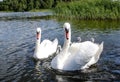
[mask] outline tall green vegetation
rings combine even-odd
[[[49,9],[53,7],[54,4],[55,6],[55,2],[58,0],[3,0],[3,2],[0,2],[0,11],[28,11],[34,9]]]
[[[32,10],[47,9],[52,9],[54,10],[56,15],[59,16],[66,18],[70,18],[85,19],[120,19],[120,0],[3,0],[3,2],[0,2],[0,11],[28,11]]]
[[[0,11],[26,11],[38,9],[49,9],[53,8],[60,2],[65,2],[76,1],[74,0],[4,0],[0,2]]]
[[[57,5],[54,10],[55,10],[56,15],[60,16],[66,18],[64,17],[68,18],[72,18],[85,19],[120,19],[120,2],[119,0],[115,1],[109,0],[78,0],[80,1],[68,2],[66,3],[62,2]]]

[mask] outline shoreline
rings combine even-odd
[[[51,9],[31,9],[33,10],[25,11],[16,11],[19,12],[53,12],[53,10]],[[0,11],[1,12],[16,12],[14,11]]]

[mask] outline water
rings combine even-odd
[[[16,12],[18,13],[14,12],[10,13],[12,12],[7,13],[5,12],[0,12],[0,19],[17,19],[30,18],[35,17],[33,18],[37,17],[36,18],[41,16],[52,15],[52,13],[50,12]]]
[[[90,81],[99,81],[97,82],[106,81],[120,81],[119,76],[120,78],[120,26],[120,22],[118,21],[87,21],[63,20],[56,18],[44,19],[29,19],[25,16],[24,19],[20,18],[24,15],[23,14],[19,12],[20,13],[6,13],[5,17],[4,19],[3,13],[0,13],[0,17],[2,17],[0,20],[0,82],[42,82],[40,81],[47,82],[69,82]],[[98,62],[89,69],[82,72],[81,71],[69,72],[59,72],[55,70],[51,69],[50,62],[53,57],[53,56],[39,62],[35,61],[32,56],[34,51],[35,45],[36,28],[41,26],[42,32],[42,40],[47,38],[48,39],[53,40],[54,38],[58,38],[60,46],[61,45],[63,45],[64,36],[64,32],[62,27],[65,21],[66,21],[70,22],[72,31],[72,41],[77,41],[77,37],[81,37],[82,41],[89,40],[91,40],[92,37],[95,38],[95,42],[100,43],[104,40],[104,49]],[[33,13],[26,13],[26,16],[38,16],[38,13],[34,13],[34,15],[29,15]],[[48,13],[43,14],[39,13],[39,16],[45,16],[50,14]],[[14,15],[16,14],[19,18],[15,19]],[[7,19],[7,17],[11,17],[12,19],[11,20]]]

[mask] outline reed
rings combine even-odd
[[[54,9],[55,15],[58,16],[65,18],[69,18],[72,19],[70,18],[74,19],[72,18],[81,19],[101,19],[99,20],[103,19],[107,19],[118,20],[120,19],[120,1],[118,0],[119,1],[105,0],[78,0],[80,1],[66,2],[61,2],[57,4],[57,5]]]

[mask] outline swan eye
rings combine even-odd
[[[39,34],[39,32],[35,32],[38,34]]]
[[[69,31],[66,27],[65,30],[67,34]]]

